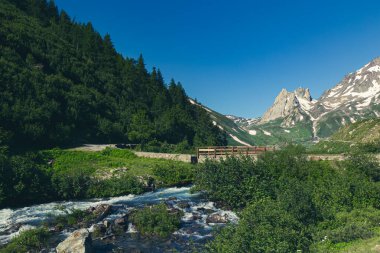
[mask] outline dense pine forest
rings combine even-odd
[[[226,143],[226,137],[218,128],[214,126],[204,110],[190,103],[181,83],[172,80],[167,85],[159,69],[146,70],[142,55],[137,60],[123,56],[116,51],[109,35],[101,36],[90,23],[84,24],[74,22],[65,11],[59,11],[53,1],[37,0],[0,0],[0,7],[0,135],[1,145],[9,146],[12,151],[46,148],[51,147],[76,145],[86,143],[114,143],[125,142],[147,145],[159,146],[163,144],[178,144],[185,148],[201,145],[221,145]]]

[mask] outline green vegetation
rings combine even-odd
[[[318,252],[329,252],[333,253],[336,252],[355,253],[361,253],[378,252],[379,248],[378,245],[380,245],[380,229],[378,228],[374,229],[374,235],[372,238],[366,239],[359,239],[348,242],[343,242],[334,244],[328,241],[325,241],[320,243],[316,245],[315,246],[314,250]]]
[[[254,140],[256,145],[282,145],[289,143],[296,143],[303,144],[308,142],[312,139],[313,135],[312,130],[312,123],[307,121],[303,122],[298,122],[295,126],[287,128],[281,126],[283,119],[277,119],[266,123],[251,127],[250,129],[256,131],[256,135],[252,136]],[[265,131],[271,134],[267,135],[263,132]]]
[[[182,85],[172,80],[169,84],[165,83],[160,71],[154,67],[152,71],[146,70],[143,56],[138,59],[126,58],[116,52],[108,34],[103,37],[95,31],[91,23],[82,24],[72,21],[64,10],[59,12],[53,1],[40,0],[24,1],[0,0],[0,87],[0,134],[1,142],[10,146],[12,152],[16,151],[85,143],[112,143],[129,142],[149,146],[148,142],[158,144],[174,144],[186,148],[205,145],[222,145],[226,143],[224,134],[213,125],[206,111],[190,103]]]
[[[231,134],[232,135],[237,137],[238,139],[251,145],[255,145],[256,143],[252,137],[249,133],[242,129],[232,120],[223,115],[200,104],[199,103],[200,106],[205,107],[208,112],[209,112],[211,119],[217,123],[224,131]],[[242,144],[236,141],[229,135],[227,135],[227,141],[228,145],[239,146],[243,145]]]
[[[238,225],[231,225],[224,229],[217,235],[216,239],[208,244],[207,249],[211,252],[295,252],[299,250],[307,252],[322,248],[327,244],[332,247],[339,244],[373,237],[380,228],[379,220],[380,208],[379,196],[380,192],[379,176],[380,166],[376,160],[367,155],[353,155],[346,161],[332,164],[325,161],[308,161],[304,155],[304,148],[296,146],[290,146],[283,150],[264,154],[256,161],[246,157],[240,159],[231,157],[219,162],[213,161],[208,161],[196,171],[195,185],[197,189],[204,190],[209,198],[241,212],[241,220]]]
[[[29,153],[23,156],[8,156],[5,150],[0,157],[0,207],[26,205],[40,202],[98,197],[108,197],[129,194],[140,194],[147,190],[150,184],[157,183],[158,186],[179,185],[190,183],[193,178],[194,165],[181,162],[161,159],[140,158],[129,150],[115,149],[108,149],[98,152],[62,150],[55,149],[36,153]]]
[[[195,165],[184,164],[181,166],[173,166],[175,165],[163,166],[157,165],[153,170],[153,174],[157,180],[158,186],[164,186],[166,187],[178,185],[187,185],[193,182],[194,178],[194,175]]]
[[[380,119],[367,119],[342,127],[327,140],[323,140],[309,148],[308,152],[313,153],[328,153],[333,154],[344,153],[348,153],[352,151],[360,151],[368,153],[380,153]]]
[[[92,221],[96,218],[96,215],[86,210],[74,209],[64,209],[62,210],[66,213],[65,214],[54,216],[50,221],[43,225],[53,226],[59,229],[62,229],[66,227],[77,227],[75,228],[84,227],[88,227]]]
[[[180,223],[180,219],[183,213],[179,212],[170,212],[164,203],[156,205],[144,207],[143,209],[139,210],[131,215],[131,219],[133,224],[135,224],[138,230],[141,234],[151,236],[168,237],[170,234],[179,229]]]
[[[356,142],[361,143],[367,143],[371,142],[380,138],[380,119],[376,118],[372,118],[374,119],[363,120],[343,127],[332,136],[331,135],[331,140],[339,140]]]
[[[47,246],[47,243],[50,236],[48,231],[44,228],[35,229],[23,231],[17,236],[10,241],[5,247],[0,249],[0,253],[17,253],[36,252],[40,252],[43,248]]]

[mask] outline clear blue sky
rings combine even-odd
[[[282,87],[291,90],[301,86],[310,88],[312,96],[318,98],[324,90],[330,88],[341,80],[346,74],[359,68],[375,57],[380,56],[380,0],[359,1],[347,0],[343,1],[325,0],[237,0],[231,1],[219,0],[56,0],[57,5],[67,11],[77,22],[91,22],[102,35],[109,33],[117,50],[125,56],[136,57],[142,52],[148,68],[155,66],[160,68],[167,82],[172,78],[182,83],[189,96],[222,113],[248,117],[259,117],[270,106]]]

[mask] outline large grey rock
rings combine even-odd
[[[91,253],[92,251],[92,240],[90,232],[86,229],[82,229],[74,231],[66,240],[65,240],[59,244],[56,248],[57,253]]]
[[[87,210],[90,212],[96,217],[95,220],[95,222],[98,222],[102,220],[107,216],[109,215],[112,209],[112,206],[108,204],[101,204],[95,207],[91,207]]]

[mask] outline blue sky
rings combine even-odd
[[[359,68],[374,58],[380,56],[380,1],[288,0],[238,0],[232,1],[214,0],[73,0],[56,0],[57,5],[67,11],[71,17],[80,22],[91,22],[102,35],[109,33],[117,51],[128,57],[137,57],[142,52],[148,68],[155,66],[160,68],[167,82],[172,78],[181,82],[190,96],[221,113],[249,117],[261,116],[272,103],[282,87],[292,91],[298,87],[309,87],[313,97],[318,98],[323,91],[335,85],[347,74]]]

